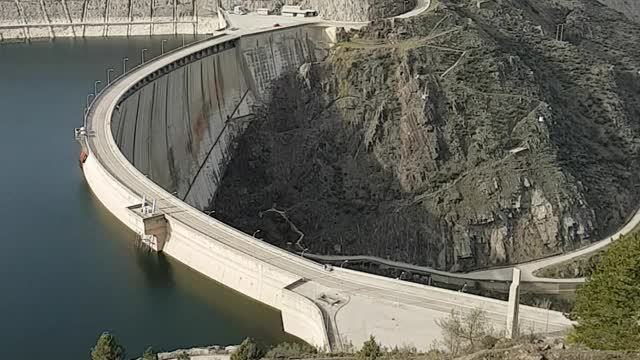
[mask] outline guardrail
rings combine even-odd
[[[88,96],[93,95],[91,101],[87,103],[87,106],[84,110],[83,126],[88,130],[87,125],[87,120],[93,110],[93,106],[107,89],[116,85],[117,84],[130,73],[150,64],[156,61],[161,57],[173,54],[187,47],[192,46],[226,35],[228,33],[223,33],[188,43],[186,43],[184,35],[182,37],[183,40],[182,45],[169,51],[163,51],[158,55],[145,61],[144,54],[149,49],[141,49],[141,62],[137,65],[129,69],[126,68],[126,61],[129,61],[128,57],[123,57],[123,71],[120,75],[113,79],[107,78],[107,85],[100,90],[102,91],[97,91],[97,85],[94,84],[94,94],[89,94]]]

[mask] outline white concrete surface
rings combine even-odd
[[[519,335],[518,332],[519,307],[521,272],[518,268],[513,269],[512,281],[510,287],[508,302],[508,306],[506,326],[506,338],[515,338]]]

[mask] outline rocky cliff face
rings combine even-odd
[[[517,0],[485,1],[443,1],[437,10],[415,19],[375,22],[340,45],[324,62],[304,65],[297,74],[286,75],[273,87],[273,101],[261,108],[240,143],[214,205],[219,218],[278,245],[326,254],[366,254],[450,270],[464,270],[521,262],[573,249],[599,239],[625,222],[637,205],[639,127],[640,55],[636,41],[640,28],[592,0],[570,2]],[[566,23],[564,41],[554,40],[557,23]],[[284,212],[286,218],[274,212],[262,213],[271,207]]]
[[[640,22],[640,2],[633,0],[597,0],[600,2],[622,13],[627,17],[633,21]]]
[[[367,21],[395,16],[415,8],[416,0],[401,0],[397,1],[393,0],[222,0],[223,6],[228,9],[233,9],[234,6],[239,5],[244,7],[253,11],[258,8],[267,8],[278,11],[284,5],[300,5],[306,8],[318,10],[320,16],[326,19],[342,21]]]

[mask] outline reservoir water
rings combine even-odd
[[[276,311],[220,285],[172,259],[137,250],[133,241],[134,235],[106,211],[91,193],[78,166],[79,145],[73,141],[73,128],[80,125],[86,95],[93,90],[94,80],[105,82],[105,69],[113,67],[115,77],[122,72],[122,57],[129,56],[129,68],[139,63],[141,49],[147,48],[146,58],[160,53],[162,37],[161,38],[60,39],[53,42],[0,45],[0,350],[6,359],[88,359],[90,349],[102,331],[110,331],[125,345],[130,358],[137,356],[148,346],[165,350],[211,344],[237,344],[248,335],[270,344],[292,338],[283,333],[280,317]],[[181,38],[170,38],[164,47],[171,49],[183,43]]]

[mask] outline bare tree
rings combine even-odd
[[[492,330],[489,325],[486,313],[481,309],[475,308],[463,315],[453,309],[448,317],[436,321],[437,325],[441,328],[444,338],[443,343],[450,353],[455,356],[463,352],[472,352],[476,349],[481,339],[490,334]]]

